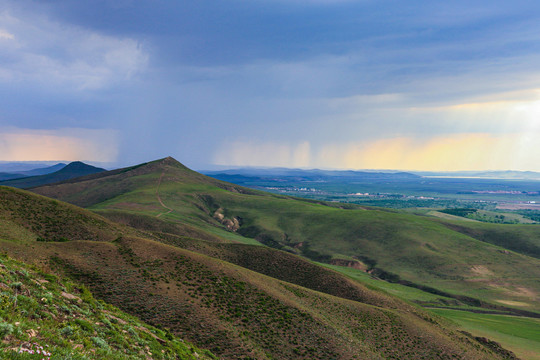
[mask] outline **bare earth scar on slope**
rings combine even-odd
[[[483,265],[475,265],[471,267],[471,270],[474,274],[482,276],[491,276],[495,274],[485,266]]]
[[[506,305],[513,306],[517,306],[526,307],[531,305],[523,302],[516,301],[504,300],[495,300],[498,302]]]

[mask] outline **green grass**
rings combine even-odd
[[[502,315],[475,313],[484,309],[464,304],[454,299],[429,293],[415,288],[391,283],[374,278],[361,270],[325,264],[320,265],[333,269],[369,286],[386,292],[408,301],[430,307],[435,306],[441,308],[429,308],[430,311],[452,321],[465,331],[469,332],[476,336],[481,336],[499,342],[503,347],[512,351],[519,357],[525,359],[540,359],[540,319]],[[459,307],[461,310],[454,309]]]
[[[431,213],[429,214],[443,218],[441,214],[452,215],[456,216],[446,217],[451,220],[455,220],[460,218],[490,223],[513,224],[533,224],[537,222],[517,213],[497,211],[480,210],[476,209],[462,208],[458,208],[454,209],[450,208],[451,209],[445,209]]]
[[[403,279],[463,295],[477,296],[494,301],[506,299],[516,301],[516,290],[509,284],[520,285],[535,292],[539,291],[540,261],[531,257],[515,253],[455,231],[440,223],[419,216],[376,210],[343,210],[319,205],[274,198],[257,200],[240,195],[215,194],[216,200],[231,213],[244,219],[245,232],[247,236],[264,239],[271,246],[287,246],[299,249],[298,253],[316,260],[326,261],[340,254],[366,259],[374,263],[376,267],[397,275]],[[488,228],[478,236],[483,240],[492,241],[498,237],[483,235],[489,232],[500,234],[505,233],[504,243],[497,241],[497,245],[505,245],[526,231],[530,236],[526,241],[537,246],[539,228]],[[492,275],[479,277],[472,269],[478,264],[489,268]],[[520,299],[539,311],[538,303],[527,297]],[[523,265],[531,271],[521,276]],[[533,253],[534,247],[530,250],[522,246],[523,252]],[[469,281],[469,279],[481,279],[478,283]],[[460,223],[463,229],[469,223]],[[513,245],[517,250],[518,240]]]
[[[167,332],[147,325],[106,303],[96,300],[86,287],[47,273],[3,255],[0,259],[0,339],[0,358],[19,359],[43,359],[35,351],[46,352],[41,354],[44,358],[59,359],[93,359],[97,358],[118,359],[146,359],[149,354],[155,359],[181,359],[214,358],[209,352],[199,349]]]
[[[90,207],[104,215],[112,211],[129,213],[174,224],[181,224],[183,228],[170,229],[169,238],[176,236],[193,237],[211,241],[212,235],[224,242],[255,242],[296,253],[326,263],[337,259],[358,259],[369,266],[373,273],[394,281],[409,281],[460,296],[482,299],[482,306],[505,306],[528,311],[540,311],[537,295],[540,291],[540,227],[536,225],[501,225],[437,219],[391,210],[344,205],[326,204],[261,193],[206,178],[169,162],[160,164],[156,162],[137,168],[135,173],[128,171],[109,176],[104,174],[91,181],[65,184],[43,190],[44,194],[56,194],[59,198]],[[221,301],[210,288],[207,292],[182,290],[174,296],[161,292],[172,286],[165,280],[164,268],[138,268],[133,264],[137,279],[146,279],[142,286],[147,287],[147,298],[158,299],[151,306],[176,304],[168,301],[178,297],[192,301],[189,311],[203,313],[217,311],[213,306]],[[316,309],[309,312],[316,319],[327,319],[326,327],[342,332],[349,319],[344,315],[343,302],[335,305],[341,315],[314,306],[318,302],[311,291],[286,287],[289,296],[279,298],[297,309]],[[344,270],[348,275],[372,286],[411,301],[438,304],[446,302],[451,305],[452,299],[435,295],[412,288],[369,278],[363,273]],[[132,278],[113,271],[119,265],[109,258],[104,247],[98,252],[103,258],[91,254],[99,248],[89,248],[86,255],[74,255],[76,250],[67,258],[75,268],[90,271],[90,266],[102,265],[109,281],[127,281]],[[258,346],[257,351],[270,351],[271,344],[260,345],[258,332],[269,326],[245,328],[241,319],[233,325],[241,330],[239,336],[250,339],[250,347]],[[237,270],[244,282],[277,296],[276,288],[253,274]],[[241,225],[237,232],[229,232],[213,215],[219,207],[226,219],[241,218]],[[103,284],[93,284],[103,296],[121,303],[131,298],[125,294],[108,294]],[[156,311],[137,303],[130,311]],[[211,304],[202,308],[197,305],[202,298],[212,298]],[[50,244],[58,249],[66,249],[69,244]],[[185,233],[188,227],[195,229],[196,237]],[[238,311],[243,311],[247,304],[242,303]],[[185,281],[191,284],[190,279],[181,279],[180,285]],[[146,258],[150,255],[140,253],[139,257]],[[211,339],[219,333],[208,333]],[[163,250],[162,257],[172,250]],[[283,264],[276,261],[277,270]],[[226,265],[219,263],[222,268],[231,269]],[[289,346],[282,354],[293,350]],[[216,349],[218,355],[226,350]],[[165,207],[158,201],[158,194]],[[152,230],[157,237],[159,230]],[[220,254],[208,254],[220,258]],[[245,299],[253,299],[244,293]],[[357,310],[353,316],[361,316]]]
[[[5,239],[19,240],[34,240],[38,237],[47,241],[61,241],[65,239],[106,240],[112,240],[121,234],[134,233],[132,229],[122,227],[109,221],[102,217],[88,212],[75,206],[63,203],[22,190],[18,190],[8,187],[0,186],[0,221],[6,224],[0,228],[0,236]],[[10,222],[9,227],[6,221]]]
[[[445,220],[379,208],[362,208],[354,205],[326,204],[254,191],[206,177],[167,160],[161,163],[155,162],[119,174],[103,175],[94,181],[66,184],[35,190],[102,211],[108,210],[125,211],[153,217],[173,223],[185,224],[228,241],[254,244],[258,242],[268,246],[290,251],[317,261],[326,262],[336,258],[357,258],[369,264],[379,276],[384,276],[388,279],[404,280],[463,296],[477,297],[493,304],[502,304],[501,301],[525,304],[521,310],[540,311],[540,302],[535,298],[524,294],[540,294],[540,225],[505,225]],[[228,231],[213,215],[220,207],[226,219],[241,218],[241,227],[235,232]],[[99,201],[102,195],[107,193],[107,201]],[[161,200],[167,208],[163,207],[158,200],[158,193]],[[484,273],[479,273],[478,269],[485,269]]]
[[[502,315],[477,313],[473,311],[482,311],[481,308],[469,306],[453,299],[436,295],[413,288],[376,279],[361,270],[325,264],[320,265],[333,269],[371,287],[382,290],[399,298],[426,306],[449,307],[449,309],[437,308],[429,308],[430,311],[452,321],[465,331],[469,332],[476,336],[481,336],[498,342],[505,348],[511,350],[520,358],[533,360],[540,359],[540,319]],[[463,310],[454,310],[459,307]]]
[[[455,215],[447,213],[430,209],[428,210],[424,210],[424,213],[430,216],[432,216],[447,220],[458,221],[478,221],[472,219]]]
[[[461,303],[457,300],[439,295],[437,295],[415,288],[385,281],[374,277],[362,270],[346,267],[319,263],[319,265],[332,269],[374,289],[382,290],[389,294],[391,294],[407,301],[424,305],[461,307],[468,308],[470,307],[465,304]]]
[[[532,224],[536,223],[536,222],[521,215],[516,213],[504,212],[486,211],[488,210],[479,210],[473,215],[469,216],[469,218],[474,219],[481,221],[493,223],[498,223],[521,224]]]
[[[471,359],[484,356],[451,331],[439,326],[427,313],[379,293],[377,306],[325,294],[274,279],[229,263],[194,252],[141,239],[121,239],[112,244],[83,242],[73,243],[58,243],[49,251],[61,254],[57,264],[91,287],[101,296],[115,304],[120,304],[149,322],[161,324],[176,332],[188,334],[198,345],[210,348],[213,352],[226,358],[235,358],[240,352],[253,358],[349,358],[361,355],[367,358],[418,358],[419,354],[427,358],[444,358],[444,353],[462,357],[464,349],[468,349]],[[285,261],[280,261],[281,272],[299,273],[307,269],[306,278],[314,271],[300,266],[288,266]],[[137,284],[137,296],[133,296],[129,284]],[[253,260],[266,261],[271,257],[253,256]],[[270,259],[268,267],[278,265]],[[334,285],[337,281],[329,279],[329,285]],[[96,265],[101,270],[95,275]],[[116,255],[115,246],[121,256]],[[497,357],[491,353],[488,358]]]
[[[429,313],[382,293],[371,290],[294,255],[258,246],[224,243],[207,243],[209,250],[219,252],[210,256],[143,238],[144,233],[126,229],[126,236],[107,241],[109,237],[86,239],[86,234],[77,232],[81,224],[93,224],[87,230],[96,234],[104,223],[113,233],[123,228],[88,211],[14,189],[9,201],[3,200],[5,208],[13,208],[16,202],[32,211],[0,212],[7,227],[23,225],[31,229],[55,202],[53,216],[69,219],[68,209],[74,209],[77,221],[64,223],[64,229],[56,229],[59,218],[53,219],[51,231],[63,231],[74,236],[68,241],[1,241],[3,250],[71,277],[72,283],[46,275],[6,272],[6,303],[0,316],[6,324],[0,327],[11,348],[28,339],[33,329],[39,333],[32,336],[41,347],[47,345],[60,357],[67,357],[70,351],[78,352],[82,345],[81,356],[112,359],[140,355],[140,351],[155,352],[149,341],[155,340],[162,345],[166,356],[171,334],[175,334],[224,358],[293,358],[316,359],[364,357],[368,358],[433,359],[464,356],[466,350],[471,359],[490,359],[501,357],[482,348],[480,344],[471,343],[450,327],[443,326]],[[99,315],[91,305],[100,303],[108,312],[113,310],[91,297],[86,287],[102,300],[119,307],[146,322],[166,330],[159,330],[143,325],[166,343],[161,342],[145,331],[134,327],[136,338],[123,323],[108,315]],[[41,285],[32,281],[43,279],[50,281]],[[130,324],[126,316],[112,315]],[[62,296],[61,291],[81,298],[70,297]],[[16,333],[16,327],[24,324],[23,331]],[[133,350],[126,354],[122,344]],[[17,306],[9,304],[10,299],[17,300]],[[141,344],[138,338],[147,339]]]
[[[432,309],[431,311],[437,314],[453,321],[465,330],[476,336],[483,336],[498,342],[504,347],[512,351],[519,357],[523,359],[535,360],[540,359],[540,319],[534,319],[500,315],[480,314],[469,312],[455,310],[441,309]]]

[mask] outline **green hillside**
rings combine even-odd
[[[370,359],[449,359],[453,358],[484,359],[505,358],[506,351],[484,345],[474,337],[459,332],[440,318],[384,293],[370,289],[335,272],[321,268],[311,263],[280,251],[253,246],[206,242],[191,240],[185,236],[131,229],[70,205],[15,189],[0,188],[2,192],[0,216],[3,225],[0,230],[0,245],[5,252],[24,260],[69,276],[77,282],[85,284],[96,296],[153,325],[163,328],[224,358],[291,359],[351,359],[355,358]],[[48,233],[70,234],[66,241],[37,241],[36,226],[44,221],[38,214],[47,214],[56,206],[55,212],[49,216],[59,221],[50,221]],[[175,246],[155,241],[161,235],[161,241],[178,242]],[[11,211],[18,206],[32,211]],[[77,227],[87,226],[85,231],[78,232]],[[97,237],[85,238],[87,231]],[[71,221],[71,213],[76,213],[75,220]],[[122,235],[111,239],[120,230]]]
[[[17,241],[39,241],[43,242],[56,241],[67,241],[75,239],[84,240],[91,240],[110,241],[124,234],[137,234],[135,230],[112,222],[100,216],[72,205],[63,203],[22,190],[1,186],[0,191],[0,213],[4,216],[0,217],[3,239]]]
[[[464,312],[448,309],[433,309],[432,311],[453,321],[461,326],[467,331],[500,343],[512,343],[517,356],[522,359],[536,360],[540,359],[539,344],[539,335],[540,319],[535,319],[494,314],[479,314],[471,312],[463,313]]]
[[[69,281],[1,255],[0,260],[0,345],[0,358],[17,359],[119,359],[146,359],[150,357],[154,359],[208,359],[215,357],[208,352],[199,349],[167,332],[152,327],[106,303],[96,300],[86,287]]]
[[[255,241],[268,246],[304,256],[310,259],[327,263],[343,263],[365,269],[375,276],[391,281],[409,285],[463,301],[468,304],[502,310],[509,307],[525,313],[540,312],[540,261],[537,256],[540,246],[540,227],[533,225],[502,225],[449,221],[379,208],[368,208],[351,205],[329,204],[274,195],[247,189],[206,177],[190,170],[171,158],[168,158],[119,171],[100,174],[92,179],[38,188],[36,192],[86,207],[136,226],[134,218],[147,220],[153,217],[177,227],[189,227],[197,230],[189,236],[209,240],[213,235],[235,242]],[[163,232],[186,236],[186,231],[169,229]],[[149,228],[143,221],[139,221],[142,228]]]

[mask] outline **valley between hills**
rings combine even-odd
[[[258,191],[212,178],[190,170],[171,157],[118,170],[93,172],[83,176],[52,183],[29,185],[27,191],[0,185],[0,241],[2,272],[0,335],[3,339],[0,354],[16,354],[16,349],[33,342],[74,359],[123,358],[183,359],[188,358],[270,359],[540,359],[540,225],[489,224],[450,218],[438,218],[391,209],[304,199]],[[36,312],[45,297],[49,309]],[[73,294],[81,301],[62,297],[62,293]]]

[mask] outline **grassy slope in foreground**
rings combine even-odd
[[[95,299],[85,287],[44,272],[0,254],[0,358],[19,359],[119,359],[197,359],[215,358],[208,351],[201,350],[166,332],[147,325],[112,306]]]
[[[436,319],[417,309],[395,300],[387,302],[399,303],[396,310],[338,298],[277,280],[200,254],[142,239],[124,239],[112,244],[81,242],[52,244],[48,251],[62,254],[55,259],[59,266],[86,283],[107,300],[124,308],[151,323],[161,324],[224,357],[235,358],[240,354],[256,358],[352,359],[361,356],[366,359],[389,358],[471,358],[497,357],[469,339],[438,324]],[[96,274],[96,265],[103,270]]]
[[[366,359],[396,358],[403,359],[434,359],[441,358],[496,359],[502,357],[468,337],[446,326],[442,326],[437,319],[423,311],[384,294],[378,293],[356,284],[362,292],[371,295],[381,307],[324,294],[266,276],[209,256],[133,236],[118,238],[113,241],[78,241],[75,237],[66,242],[37,242],[31,229],[40,222],[32,214],[41,212],[55,202],[60,215],[72,206],[37,196],[34,203],[31,194],[22,191],[2,189],[21,196],[13,196],[0,213],[5,226],[1,228],[0,238],[4,238],[4,229],[14,227],[17,231],[7,231],[11,234],[23,229],[33,235],[19,241],[12,239],[1,242],[3,250],[28,260],[45,262],[87,284],[98,296],[151,323],[166,327],[203,347],[211,348],[213,352],[225,358],[251,357],[260,359],[283,358],[326,359],[330,358],[351,359],[360,357]],[[11,213],[12,203],[20,203],[33,210],[24,219],[19,212]],[[98,220],[98,216],[88,213],[91,219]],[[81,216],[88,212],[78,209]],[[58,223],[59,227],[71,226]],[[81,223],[90,222],[79,218]]]
[[[327,262],[343,259],[365,266],[381,276],[394,281],[402,279],[461,296],[469,296],[497,306],[509,306],[526,311],[540,311],[540,260],[536,257],[540,248],[540,226],[506,226],[486,224],[479,225],[467,222],[451,223],[427,217],[373,208],[352,207],[347,210],[315,202],[284,197],[255,191],[209,178],[187,169],[172,158],[168,158],[135,167],[96,175],[62,184],[34,189],[39,193],[98,210],[104,215],[110,212],[151,216],[173,223],[188,224],[202,233],[218,235],[233,241],[251,238],[270,246],[294,252],[312,259]]]

